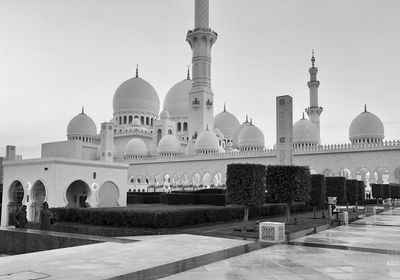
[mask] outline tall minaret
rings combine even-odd
[[[318,106],[318,88],[320,84],[320,83],[317,79],[317,75],[318,69],[319,68],[315,67],[315,63],[314,50],[312,52],[312,59],[311,57],[312,66],[309,70],[310,76],[310,81],[308,82],[308,86],[310,90],[310,107],[306,108],[306,111],[308,115],[310,120],[316,127],[318,132],[319,142],[320,143],[321,142],[320,133],[320,116],[323,110],[323,108]]]
[[[189,123],[189,152],[190,154],[194,153],[194,145],[196,137],[208,127],[213,129],[213,93],[211,87],[211,49],[217,38],[217,33],[213,31],[209,28],[209,0],[195,0],[195,25],[193,30],[188,30],[186,38],[193,52],[192,61],[192,76],[193,84],[189,94],[189,106],[190,110]]]

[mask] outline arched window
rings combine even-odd
[[[189,123],[185,122],[183,124],[183,131],[187,131],[188,129],[188,124]]]
[[[124,116],[123,120],[124,118],[124,124],[127,124],[127,116]]]
[[[162,135],[162,130],[160,129],[158,129],[157,134],[157,144],[158,146],[160,139],[161,141]]]
[[[181,130],[181,124],[179,121],[177,124],[177,131],[180,132]]]
[[[152,117],[151,119],[151,126],[153,126],[153,123],[154,119]]]
[[[149,121],[150,121],[149,117],[146,117],[146,125],[149,125]]]
[[[170,135],[172,135],[172,130],[170,128],[168,131],[169,136]]]
[[[122,117],[120,115],[119,119],[119,123],[121,126],[122,122]]]
[[[129,124],[132,124],[133,118],[130,114],[129,119]]]
[[[145,122],[144,116],[141,116],[140,119],[141,124],[144,125],[144,120]]]

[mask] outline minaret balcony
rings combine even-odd
[[[192,106],[192,107],[197,108],[201,107],[200,106],[200,100],[195,99],[194,101],[193,99]]]

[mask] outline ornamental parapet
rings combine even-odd
[[[348,152],[366,151],[387,150],[393,150],[400,149],[400,140],[391,140],[387,141],[383,141],[379,143],[365,143],[353,144],[349,143],[341,144],[319,145],[314,146],[294,147],[293,151],[295,155],[296,154],[301,154],[324,153]]]

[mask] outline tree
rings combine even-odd
[[[227,166],[226,197],[227,203],[245,206],[242,231],[245,231],[247,224],[249,211],[249,207],[263,205],[265,200],[265,186],[266,168],[264,165],[254,164],[230,164]]]
[[[313,174],[315,175],[311,175],[311,184],[310,199],[310,203],[313,207],[314,219],[316,218],[316,208],[317,206],[321,206],[326,200],[326,193],[325,176],[320,174]]]
[[[308,166],[275,166],[271,165],[267,167],[266,184],[267,191],[270,193],[271,199],[274,202],[286,203],[286,218],[288,223],[290,220],[290,210],[291,204],[295,201],[302,201],[306,202],[310,200],[311,178],[310,172]]]

